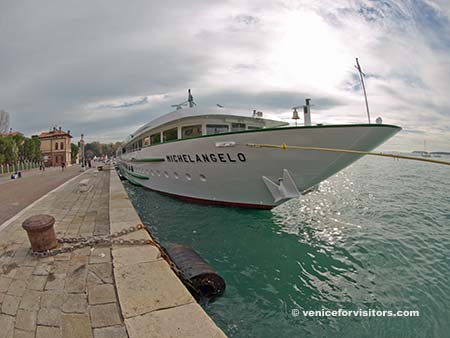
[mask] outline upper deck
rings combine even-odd
[[[122,152],[132,152],[147,146],[175,140],[230,132],[280,127],[290,125],[286,122],[258,117],[246,116],[224,108],[185,108],[177,110],[157,118],[138,129],[134,134],[130,135],[124,143]]]

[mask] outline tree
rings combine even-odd
[[[19,154],[18,148],[14,140],[11,136],[0,136],[0,163],[12,163],[16,161],[17,161]]]
[[[35,135],[30,138],[25,137],[21,134],[16,134],[14,135],[0,136],[0,163],[12,163],[18,161],[41,161],[40,141],[37,135]]]
[[[71,156],[72,162],[74,162],[76,158],[79,151],[79,147],[75,144],[71,143]]]
[[[90,157],[97,156],[97,157],[101,155],[101,145],[99,142],[95,141],[94,142],[88,143],[85,146],[85,151],[86,157]]]

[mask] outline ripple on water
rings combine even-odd
[[[448,169],[419,163],[365,158],[322,184],[320,190],[279,206],[270,212],[194,205],[178,201],[128,185],[127,190],[141,217],[163,243],[178,242],[193,246],[225,279],[228,285],[225,294],[214,302],[204,305],[206,310],[230,337],[256,337],[260,338],[297,336],[330,337],[445,337],[450,331],[450,283],[450,245],[449,212],[450,192]],[[338,309],[420,310],[420,318],[293,318],[289,311],[294,307],[307,310]]]

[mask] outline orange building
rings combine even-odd
[[[47,132],[43,132],[39,135],[40,143],[40,147],[45,165],[49,167],[50,166],[60,166],[63,162],[67,166],[71,165],[71,140],[70,129],[66,132],[61,129],[60,126],[58,130],[55,126],[51,131]]]

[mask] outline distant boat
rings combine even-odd
[[[118,167],[124,177],[134,184],[168,195],[195,202],[262,209],[270,209],[292,198],[297,197],[310,190],[326,179],[358,160],[363,155],[313,151],[294,151],[271,148],[261,148],[249,146],[249,144],[281,144],[365,151],[370,151],[386,141],[402,129],[398,126],[379,124],[311,125],[309,117],[309,100],[305,109],[305,126],[290,126],[285,122],[263,118],[262,113],[254,111],[252,116],[243,116],[235,111],[220,107],[202,108],[196,107],[189,92],[188,106],[175,105],[177,109],[150,122],[139,129],[126,140],[118,152]]]
[[[426,150],[426,142],[424,139],[424,150],[421,155],[423,157],[430,158],[431,156],[431,154],[427,151]]]

